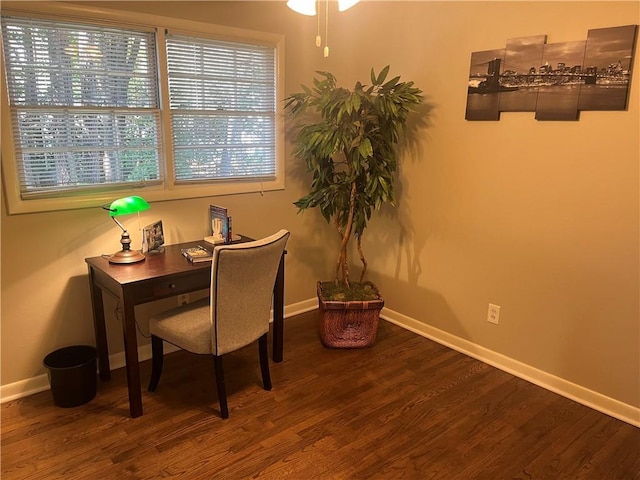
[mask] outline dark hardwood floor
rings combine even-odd
[[[145,392],[150,370],[149,361],[142,364],[144,416],[129,419],[124,369],[114,371],[110,382],[99,383],[97,397],[84,406],[67,409],[55,407],[49,391],[1,405],[1,476],[2,480],[33,479],[250,479],[432,479],[445,480],[558,479],[627,480],[640,479],[640,430],[381,320],[375,347],[359,350],[328,350],[319,344],[316,311],[285,320],[285,362],[271,365],[273,391],[262,390],[256,346],[225,356],[230,419],[219,418],[212,358],[177,352],[166,356],[164,374],[154,395]]]

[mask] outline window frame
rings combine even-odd
[[[6,127],[1,130],[2,154],[2,185],[9,215],[97,207],[118,197],[134,193],[143,196],[149,202],[281,190],[285,188],[284,153],[284,116],[282,111],[284,95],[284,36],[280,34],[256,31],[174,18],[144,13],[135,13],[136,22],[131,22],[132,12],[52,2],[30,2],[17,8],[3,7],[2,15],[92,23],[127,28],[155,29],[157,58],[160,114],[160,141],[164,164],[160,165],[164,172],[164,179],[160,183],[147,185],[105,186],[88,193],[82,190],[61,192],[45,198],[33,198],[25,199],[21,197],[14,143],[12,121],[7,87],[3,48],[0,49],[1,121]],[[262,180],[251,179],[213,180],[209,182],[183,183],[178,184],[173,177],[174,161],[171,145],[172,138],[167,71],[165,34],[166,30],[187,32],[192,36],[263,45],[273,47],[275,52],[276,92],[275,149],[276,177]]]

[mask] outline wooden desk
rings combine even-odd
[[[211,280],[211,262],[206,262],[191,264],[181,253],[181,249],[194,246],[202,242],[188,242],[164,247],[164,252],[147,254],[146,261],[127,265],[109,263],[107,258],[101,256],[84,259],[88,265],[89,277],[100,378],[104,380],[110,379],[109,358],[102,291],[107,291],[119,300],[122,311],[122,324],[124,337],[125,359],[131,417],[141,416],[143,412],[140,374],[137,345],[137,337],[134,307],[140,304],[210,288]],[[283,361],[284,284],[284,254],[281,259],[274,288],[273,315],[273,362]],[[250,241],[249,237],[242,237],[242,241]]]

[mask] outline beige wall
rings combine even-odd
[[[347,12],[330,15],[330,57],[326,60],[314,45],[316,19],[294,14],[281,2],[95,2],[91,4],[276,32],[286,35],[286,89],[288,94],[309,83],[315,70],[329,70],[346,86],[368,81],[370,68],[391,64],[392,71],[423,88],[429,109],[428,126],[404,154],[399,181],[399,205],[373,221],[364,241],[372,279],[380,285],[388,309],[633,407],[640,407],[639,196],[640,135],[638,54],[628,111],[582,113],[578,122],[537,122],[532,112],[506,113],[499,122],[468,122],[464,119],[470,52],[501,48],[509,38],[546,34],[548,43],[585,39],[588,29],[640,23],[639,2],[363,2]],[[7,216],[2,207],[2,386],[43,374],[41,359],[51,348],[93,340],[84,258],[117,249],[118,231],[99,209]],[[287,261],[286,300],[287,306],[313,298],[315,280],[330,276],[334,237],[315,211],[298,216],[292,204],[304,191],[304,186],[287,148],[287,188],[282,192],[156,203],[140,218],[143,225],[162,218],[169,243],[200,237],[205,229],[207,204],[224,203],[233,211],[235,230],[257,237],[282,226],[292,231]],[[112,319],[108,336],[112,351],[122,350],[119,325]],[[486,322],[488,302],[502,305],[499,327]],[[138,310],[144,330],[144,319],[153,305]],[[127,223],[133,231],[138,220]]]

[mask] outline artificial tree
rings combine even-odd
[[[400,75],[386,81],[390,66],[386,66],[377,75],[371,69],[371,86],[357,82],[352,90],[337,86],[335,76],[328,72],[318,71],[319,78],[314,78],[312,88],[302,85],[303,92],[293,94],[286,98],[285,111],[299,122],[296,134],[294,156],[304,162],[308,171],[313,176],[309,192],[294,203],[300,211],[318,206],[326,221],[334,225],[341,237],[340,248],[335,269],[335,284],[352,290],[354,286],[349,280],[348,249],[351,238],[355,237],[362,268],[358,287],[362,285],[367,269],[367,263],[362,248],[362,237],[373,212],[385,204],[395,205],[394,184],[398,164],[397,146],[409,115],[422,101],[422,91],[414,86],[414,82],[400,82]],[[303,120],[309,118],[309,113],[313,120],[309,123]]]

